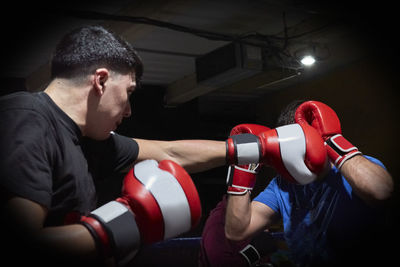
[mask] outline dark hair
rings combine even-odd
[[[100,67],[104,67],[121,74],[135,73],[137,83],[139,82],[143,72],[143,65],[141,60],[132,46],[120,37],[100,26],[86,26],[73,30],[62,38],[56,47],[51,63],[51,78],[71,78],[82,77],[91,73],[96,69]]]
[[[295,123],[295,112],[299,105],[306,101],[304,100],[295,100],[291,102],[283,109],[282,110],[277,120],[276,127]]]

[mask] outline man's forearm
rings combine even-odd
[[[55,256],[64,257],[76,257],[81,259],[92,260],[99,256],[97,252],[95,242],[92,236],[89,232],[86,227],[80,224],[73,224],[71,225],[52,227],[46,227],[39,231],[36,236],[36,240],[38,245],[43,248],[46,248],[46,252],[47,251],[53,252]]]
[[[11,243],[15,242],[19,242],[28,246],[32,246],[52,257],[57,257],[85,259],[89,260],[97,258],[97,250],[94,239],[84,225],[76,224],[48,227],[43,227],[43,223],[47,213],[47,208],[37,203],[27,199],[19,197],[13,197],[3,206],[2,213],[5,218],[3,222],[7,233],[6,239],[9,238]]]
[[[250,193],[248,192],[243,195],[229,195],[228,200],[226,212],[225,225],[225,234],[228,239],[233,240],[241,240],[246,239],[245,232],[248,227],[250,223],[251,215],[251,210]]]
[[[352,187],[356,194],[366,202],[371,204],[385,200],[387,200],[391,195],[393,191],[393,181],[391,175],[383,168],[360,155],[358,155],[346,161],[343,165],[340,170],[343,175]]]
[[[138,160],[153,159],[160,161],[166,159],[172,160],[174,161],[183,167],[189,172],[198,172],[207,170],[216,167],[226,165],[226,145],[224,141],[202,140],[189,140],[167,141],[155,141],[151,140],[135,139],[139,146],[139,153]]]
[[[218,141],[202,140],[183,140],[181,141],[176,141],[172,142],[173,146],[171,146],[170,151],[170,155],[180,163],[186,169],[190,172],[198,172],[207,170],[215,167],[222,166],[226,164],[226,147],[225,142]]]

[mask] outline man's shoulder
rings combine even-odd
[[[51,127],[50,113],[46,107],[45,103],[40,98],[39,93],[21,92],[10,94],[0,98],[0,115],[2,119],[0,122],[0,128],[7,127],[0,136],[6,140],[9,138],[16,138],[16,135],[20,136],[31,137],[35,136],[39,137],[44,135]]]
[[[10,94],[0,97],[0,111],[15,110],[21,109],[30,110],[39,110],[43,108],[43,105],[42,105],[40,100],[39,93],[34,93],[23,91],[22,91]]]

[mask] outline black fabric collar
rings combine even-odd
[[[48,107],[52,110],[57,114],[56,119],[61,121],[61,122],[66,128],[70,133],[73,141],[76,145],[77,144],[81,143],[83,136],[82,138],[82,133],[79,127],[62,109],[44,92],[39,92],[38,95],[39,97],[46,105]]]

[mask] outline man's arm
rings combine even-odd
[[[266,229],[276,222],[277,215],[269,206],[257,201],[250,201],[250,193],[248,192],[243,195],[229,195],[226,212],[225,227],[225,234],[228,239],[235,241],[240,241],[251,237],[257,233]]]
[[[321,135],[325,142],[329,159],[341,172],[347,180],[357,195],[369,204],[373,204],[377,202],[381,202],[391,197],[393,190],[393,180],[389,173],[382,167],[361,156],[361,153],[356,146],[343,137],[339,118],[333,109],[321,102],[315,101],[306,101],[297,108],[295,115],[295,119],[297,123],[308,124],[314,127]]]
[[[12,239],[14,234],[16,238],[22,238],[22,244],[29,240],[33,246],[41,251],[51,252],[50,256],[71,257],[76,257],[89,260],[96,258],[97,254],[94,240],[87,228],[80,224],[74,224],[62,226],[50,227],[44,227],[43,223],[47,214],[47,209],[39,204],[24,198],[18,197],[13,197],[6,203],[3,215],[6,220],[6,225],[11,228],[9,232]]]
[[[135,139],[139,146],[139,153],[137,161],[141,161],[147,159],[154,159],[158,161],[166,159],[172,160],[182,166],[189,172],[201,172],[216,167],[226,165],[226,145],[224,141],[200,140],[190,140],[168,141],[159,141],[139,139]]]
[[[372,204],[386,200],[390,198],[394,189],[393,179],[389,173],[385,169],[369,160],[361,155],[357,155],[348,160],[341,166],[340,171],[349,183],[357,195],[367,203]]]

